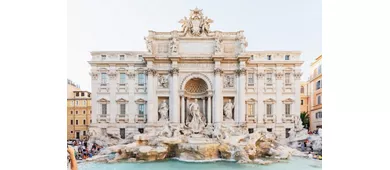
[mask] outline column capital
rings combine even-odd
[[[176,75],[179,73],[179,69],[177,68],[172,68],[168,71],[171,76]]]
[[[239,68],[241,69],[236,69],[235,72],[238,76],[245,74],[246,74],[247,70],[244,68]]]
[[[156,74],[156,70],[151,68],[148,68],[145,73],[147,74],[145,75],[150,75],[155,76]]]
[[[223,70],[219,68],[215,68],[214,70],[214,74],[217,75],[222,75],[223,74]]]

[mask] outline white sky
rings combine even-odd
[[[322,53],[322,30],[322,17],[321,0],[226,0],[222,1],[198,0],[114,0],[68,0],[68,49],[67,72],[68,78],[80,85],[83,90],[91,90],[90,67],[87,62],[91,57],[89,51],[113,51],[117,50],[130,51],[145,51],[146,47],[143,37],[148,35],[148,30],[165,31],[180,30],[181,26],[178,21],[189,14],[189,10],[197,7],[203,10],[203,14],[214,20],[211,26],[211,30],[217,30],[233,32],[243,30],[248,42],[247,51],[264,50],[293,50],[302,51],[301,59],[305,61],[302,67],[303,73],[302,80],[307,80],[309,73],[309,67],[311,62]]]

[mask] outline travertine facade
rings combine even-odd
[[[69,80],[68,83],[68,88],[67,111],[67,138],[68,140],[73,139],[83,139],[87,138],[88,131],[88,127],[91,122],[91,116],[92,112],[91,107],[91,93],[87,91],[83,91],[78,87],[73,84],[69,84]]]
[[[234,126],[246,124],[249,131],[260,130],[277,132],[282,138],[286,137],[288,130],[294,128],[294,116],[299,116],[300,110],[300,86],[301,68],[300,51],[245,51],[248,44],[242,31],[232,32],[210,31],[210,25],[214,21],[202,15],[202,10],[191,10],[190,16],[181,20],[182,31],[161,32],[149,31],[149,35],[145,37],[146,51],[91,51],[92,58],[90,62],[91,68],[92,94],[92,123],[90,127],[90,133],[100,132],[114,134],[124,138],[130,133],[140,133],[152,131],[163,126],[167,121],[182,126],[192,126],[190,121],[199,114],[199,123],[209,128],[222,123]],[[194,127],[191,129],[200,129],[204,127]]]

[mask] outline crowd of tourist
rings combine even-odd
[[[75,140],[73,141],[68,141],[68,144],[72,146],[73,146],[75,157],[78,160],[84,160],[98,154],[102,148],[102,147],[95,143],[94,143],[89,151],[88,146],[88,144],[86,140]]]

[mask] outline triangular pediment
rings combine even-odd
[[[97,100],[97,102],[102,103],[109,103],[110,101],[104,98],[100,98],[102,99]]]
[[[271,98],[269,98],[263,101],[266,103],[275,103],[277,101]]]
[[[116,100],[117,103],[122,102],[122,103],[125,102],[127,103],[129,101],[123,98],[121,98]]]

